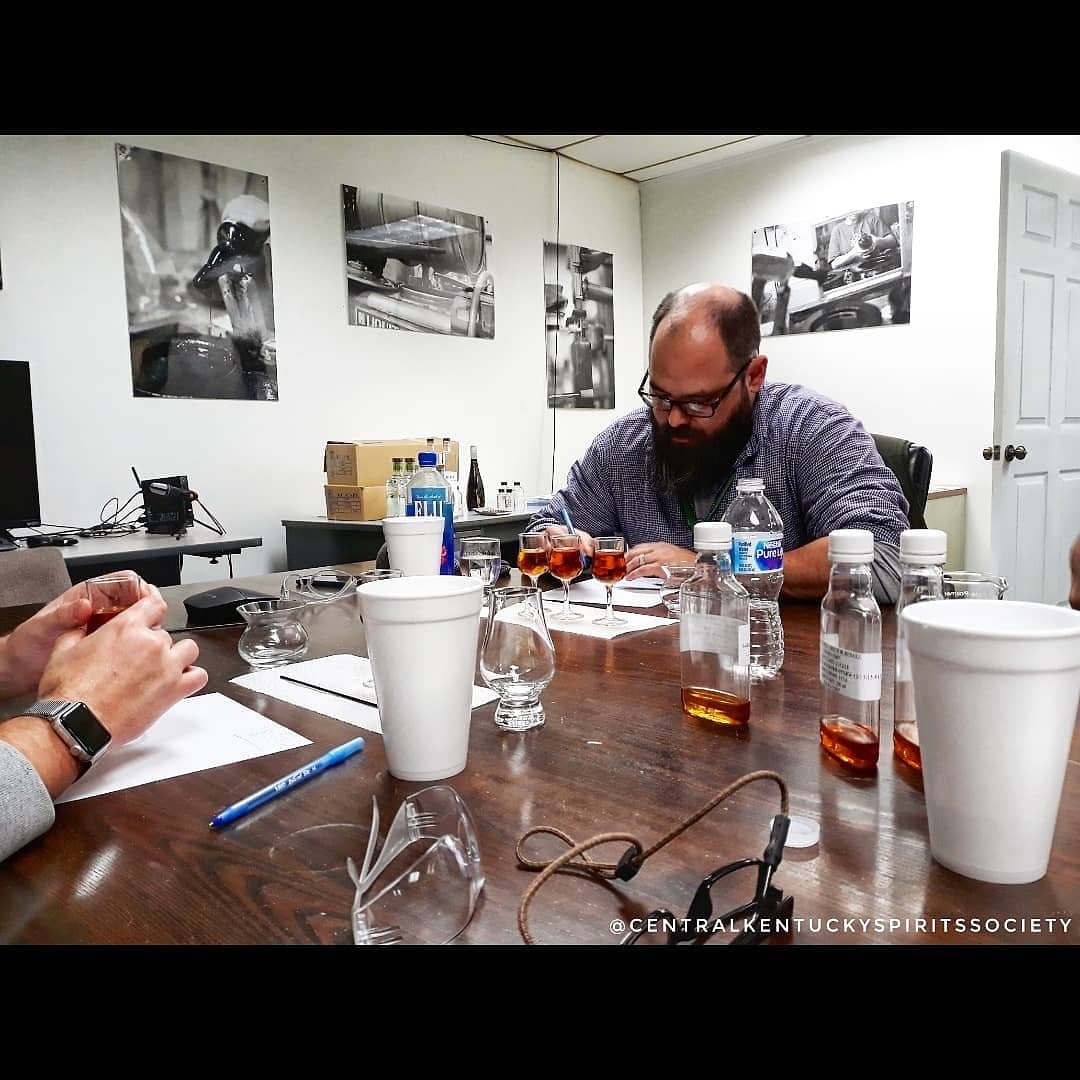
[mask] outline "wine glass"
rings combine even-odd
[[[401,569],[372,569],[359,573],[356,578],[357,587],[370,582],[385,580],[405,576]],[[372,677],[362,681],[363,688],[374,688],[374,681]]]
[[[564,596],[564,605],[561,611],[552,614],[551,621],[570,622],[584,617],[581,612],[573,611],[570,606],[569,593],[570,582],[582,572],[583,566],[580,535],[575,534],[549,536],[551,548],[549,557],[548,572],[563,582]]]
[[[594,537],[594,550],[592,570],[593,577],[606,586],[607,611],[605,616],[593,620],[595,625],[610,627],[626,625],[628,620],[613,613],[613,586],[626,576],[625,540],[622,536]]]
[[[485,596],[491,593],[494,582],[498,579],[501,566],[501,543],[497,538],[466,536],[461,539],[460,564],[466,576],[478,579],[483,583]]]
[[[546,720],[539,696],[554,678],[556,653],[546,624],[538,590],[532,587],[509,587],[491,590],[491,608],[480,656],[480,673],[485,684],[498,695],[500,700],[495,717],[495,724],[504,730],[525,731],[542,725]]]
[[[539,577],[548,571],[548,544],[545,532],[519,533],[519,545],[517,559],[517,565],[520,572],[529,578],[532,588],[538,588]]]

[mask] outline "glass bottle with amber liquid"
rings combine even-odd
[[[746,726],[750,715],[750,596],[734,576],[731,561],[732,529],[728,522],[701,522],[694,526],[694,544],[698,554],[694,575],[685,582],[680,591],[680,615],[681,694],[683,710],[692,716],[735,727]]]
[[[906,606],[925,600],[943,600],[943,565],[946,561],[947,539],[945,531],[928,529],[916,530],[904,530],[900,537],[900,559],[902,572],[899,597],[896,604],[896,665],[894,686],[893,741],[894,754],[911,767],[921,770],[921,758],[911,675],[910,657],[901,613]]]
[[[873,594],[873,582],[870,567],[874,559],[874,537],[869,530],[843,529],[830,532],[828,552],[832,565],[828,591],[821,604],[819,676],[821,689],[820,743],[829,754],[858,771],[875,770],[879,754],[879,730],[882,664],[881,657],[881,613]]]

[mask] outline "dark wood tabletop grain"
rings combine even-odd
[[[463,796],[477,822],[486,885],[459,944],[520,944],[517,905],[535,874],[518,866],[514,845],[525,830],[545,823],[580,841],[603,832],[629,832],[649,845],[733,780],[756,769],[776,770],[789,786],[792,813],[818,820],[822,838],[814,849],[787,850],[774,882],[795,899],[792,940],[798,943],[1079,943],[1080,935],[1080,747],[1074,738],[1048,874],[1030,886],[994,886],[960,876],[931,861],[921,777],[891,755],[894,614],[886,608],[881,758],[875,775],[855,775],[824,754],[818,741],[818,604],[783,603],[787,658],[780,678],[754,688],[749,728],[741,734],[684,715],[680,703],[677,623],[604,641],[553,630],[558,672],[543,696],[548,723],[532,732],[509,734],[494,728],[494,704],[473,711],[467,767],[447,782]],[[373,795],[378,802],[384,832],[402,799],[425,784],[399,781],[388,774],[381,736],[229,683],[249,669],[237,652],[240,627],[189,632],[210,675],[210,687],[312,740],[312,745],[58,806],[55,827],[0,866],[0,942],[39,943],[349,943],[352,888],[344,869],[344,854],[363,857]],[[759,783],[741,790],[648,861],[632,882],[611,884],[573,873],[556,875],[531,904],[530,927],[538,942],[616,944],[613,927],[662,906],[683,914],[701,877],[727,861],[762,855],[778,802],[776,785]],[[358,734],[367,737],[366,750],[219,832],[207,828],[213,813]],[[313,622],[310,658],[340,652],[365,653],[362,626],[351,601],[328,606]],[[182,598],[207,585],[166,588],[172,627],[184,624]],[[280,574],[242,580],[246,587],[275,592]],[[535,850],[550,857],[562,849],[553,841]],[[595,854],[616,860],[624,846]]]

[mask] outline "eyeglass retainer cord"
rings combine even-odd
[[[575,843],[569,835],[555,827],[537,826],[527,831],[518,841],[515,851],[519,863],[524,869],[539,870],[539,874],[522,896],[518,912],[518,927],[525,944],[536,944],[528,928],[527,915],[528,909],[537,892],[549,877],[565,867],[575,870],[584,870],[602,878],[628,881],[634,877],[646,860],[694,824],[741,788],[759,780],[774,780],[780,789],[781,814],[788,815],[789,799],[786,783],[779,774],[770,770],[759,770],[744,775],[731,783],[709,801],[647,849],[636,836],[626,833],[610,833],[600,834],[580,843]],[[524,846],[530,837],[540,834],[554,835],[570,846],[567,851],[552,860],[534,860],[525,855]],[[585,853],[592,848],[614,842],[627,842],[631,845],[616,864],[591,860]]]

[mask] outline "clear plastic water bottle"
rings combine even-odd
[[[732,561],[734,574],[750,595],[750,672],[753,681],[775,677],[783,665],[784,643],[778,600],[783,580],[783,520],[764,492],[764,480],[755,478],[737,480],[737,495],[721,519],[731,524],[733,534]]]
[[[829,558],[832,563],[828,591],[821,604],[819,675],[821,694],[820,742],[829,755],[862,772],[875,770],[879,754],[879,730],[882,671],[881,614],[873,592],[873,580],[870,566],[874,560],[874,536],[869,530],[840,529],[829,534]]]
[[[944,531],[928,529],[902,531],[900,538],[900,558],[902,573],[899,597],[895,607],[897,625],[896,634],[893,727],[894,754],[913,768],[922,769],[908,646],[901,614],[905,607],[920,601],[943,599],[943,568],[947,555],[947,538]]]
[[[749,598],[746,591],[733,575],[730,560],[731,526],[724,522],[700,522],[694,527],[694,542],[698,555],[694,575],[683,584],[680,591],[681,614],[680,629],[681,689],[683,710],[689,715],[741,728],[748,723],[750,711],[749,646],[750,621]]]
[[[440,564],[440,575],[450,575],[454,574],[454,549],[453,504],[443,478],[436,468],[436,453],[423,452],[418,455],[420,467],[408,483],[406,516],[431,515],[441,516],[444,520],[443,539]]]

